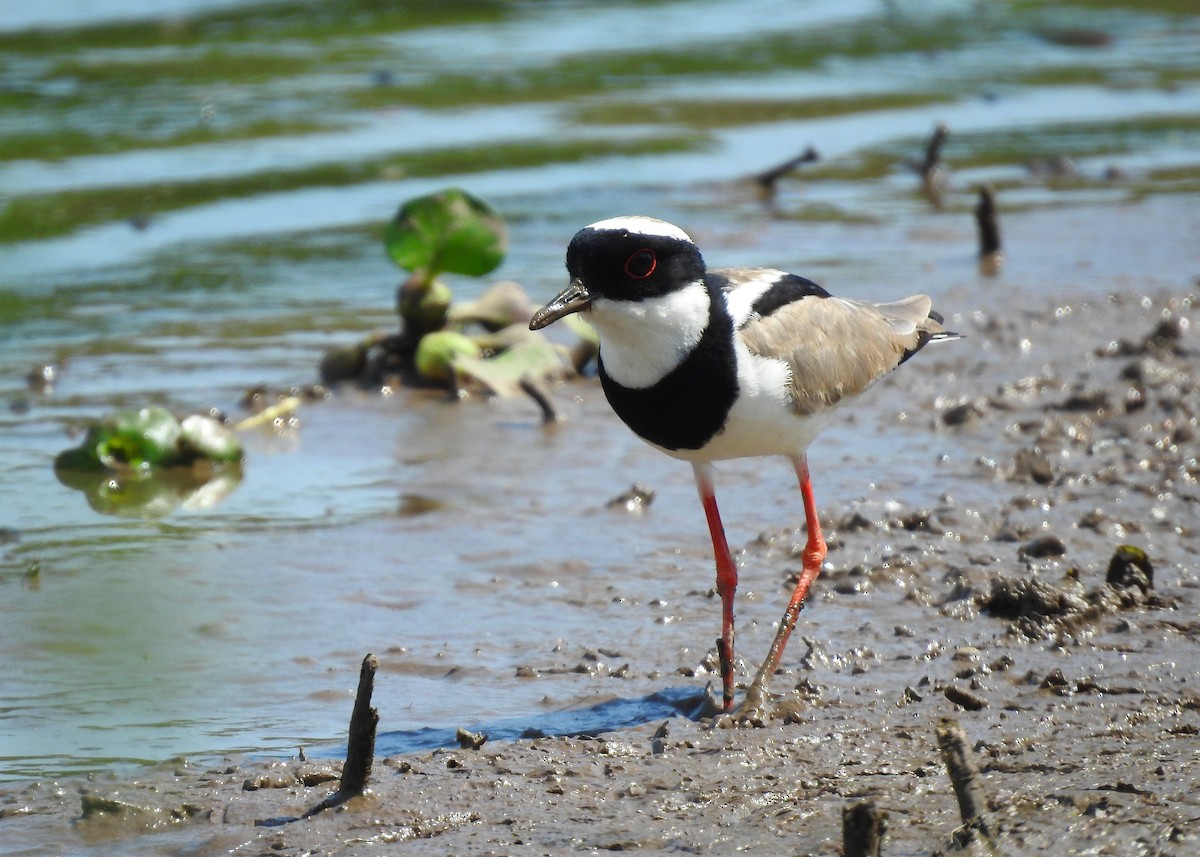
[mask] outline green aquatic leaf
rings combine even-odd
[[[383,239],[388,255],[401,267],[431,279],[442,271],[471,276],[483,276],[495,269],[503,259],[507,249],[507,229],[501,216],[481,200],[457,188],[413,199],[402,205],[396,216],[385,228]]]
[[[242,445],[234,433],[222,423],[211,417],[200,415],[192,415],[185,418],[180,424],[180,435],[178,443],[178,451],[182,458],[204,459],[217,463],[229,463],[241,461],[243,457]]]
[[[94,451],[96,459],[105,467],[127,467],[134,468],[167,466],[177,457],[180,434],[180,424],[171,413],[162,407],[152,406],[137,410],[121,411],[96,424],[89,430],[87,443]]]
[[[243,447],[232,431],[210,416],[192,415],[179,422],[164,408],[153,406],[137,410],[119,411],[91,424],[81,446],[61,452],[55,460],[55,475],[61,483],[83,493],[92,509],[103,514],[143,517],[161,517],[182,506],[191,509],[204,508],[217,502],[239,485],[242,475]]]
[[[439,331],[423,336],[416,350],[415,359],[416,370],[424,380],[439,383],[446,383],[451,377],[451,368],[457,358],[481,356],[481,349],[469,336],[452,331]]]
[[[208,461],[217,464],[241,461],[243,456],[241,444],[230,430],[209,417],[193,416],[186,418],[182,424],[164,407],[151,406],[137,410],[119,411],[90,424],[81,446],[61,452],[54,462],[56,470],[111,471],[123,472],[187,466],[199,461]]]
[[[567,374],[567,367],[560,350],[544,337],[531,331],[531,335],[494,357],[486,359],[469,355],[456,358],[453,365],[460,383],[467,384],[473,382],[494,395],[504,397],[515,396],[521,393],[521,382],[525,377],[535,381],[558,381]]]

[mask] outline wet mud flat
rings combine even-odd
[[[883,854],[954,853],[962,820],[935,731],[945,717],[962,727],[979,780],[993,846],[1001,853],[1194,854],[1200,843],[1200,349],[1194,294],[1184,291],[1060,297],[1013,310],[998,294],[994,307],[951,319],[971,344],[905,367],[909,381],[888,385],[858,422],[886,424],[898,409],[933,440],[915,456],[950,441],[957,454],[938,464],[943,494],[925,507],[894,502],[884,482],[870,499],[824,508],[830,556],[773,687],[782,696],[775,718],[759,728],[721,728],[680,717],[592,737],[543,737],[377,758],[369,794],[299,821],[337,787],[338,762],[227,760],[172,764],[131,774],[4,786],[0,791],[0,848],[4,853],[247,854],[539,854],[617,851],[700,853],[839,854],[844,809],[867,799],[886,815]],[[703,684],[716,665],[698,646],[686,660],[675,624],[661,625],[662,646],[639,646],[603,657],[566,649],[546,671],[576,666],[597,676],[599,690],[622,693],[623,675],[599,662],[638,664],[630,683],[658,668],[662,685]],[[743,547],[742,562],[770,567],[779,587],[764,586],[748,615],[763,616],[783,605],[805,534],[793,529],[763,534]],[[759,651],[771,628],[743,617],[743,653]],[[679,610],[713,611],[713,599],[700,595]],[[990,852],[978,834],[964,846],[971,853]],[[826,631],[822,615],[837,615],[838,629]]]

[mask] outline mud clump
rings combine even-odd
[[[1153,567],[1145,551],[1131,545],[1122,545],[1117,549],[1109,563],[1105,582],[1116,589],[1125,590],[1135,587],[1144,595],[1148,595],[1153,588]]]
[[[1131,545],[1121,545],[1114,553],[1108,567],[1105,584],[1086,591],[1077,583],[1071,588],[1055,585],[1034,577],[1018,578],[1002,576],[993,579],[989,592],[979,600],[984,613],[993,617],[1015,620],[1014,629],[1028,638],[1039,639],[1080,631],[1085,625],[1117,612],[1139,608],[1172,609],[1177,605],[1175,599],[1160,597],[1153,593],[1153,568],[1144,551]]]

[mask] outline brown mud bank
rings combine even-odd
[[[866,412],[891,415],[891,405],[967,454],[935,467],[946,493],[927,508],[874,499],[826,509],[831,554],[773,688],[783,696],[777,717],[762,728],[718,729],[680,718],[589,738],[539,738],[378,758],[369,795],[295,822],[336,788],[337,763],[305,761],[185,763],[126,775],[5,786],[0,792],[0,852],[20,854],[541,854],[618,852],[841,854],[843,809],[868,799],[887,815],[882,854],[952,853],[962,821],[935,730],[950,716],[964,729],[999,854],[1194,855],[1200,843],[1200,354],[1193,297],[1185,293],[1075,297],[951,318],[971,343],[912,367]],[[773,569],[778,588],[758,600],[782,606],[805,534],[791,530],[764,534],[745,547],[744,559]],[[713,658],[681,662],[667,623],[662,650],[624,649],[620,659],[662,669],[663,685],[703,681]],[[827,611],[846,619],[835,634],[805,632]],[[751,650],[771,631],[749,623]],[[987,853],[978,837],[966,848]]]

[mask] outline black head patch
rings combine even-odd
[[[638,232],[625,228],[588,226],[576,234],[567,248],[566,265],[571,277],[582,281],[593,296],[617,300],[638,301],[664,295],[705,277],[705,265],[699,249],[689,240],[671,235]]]

